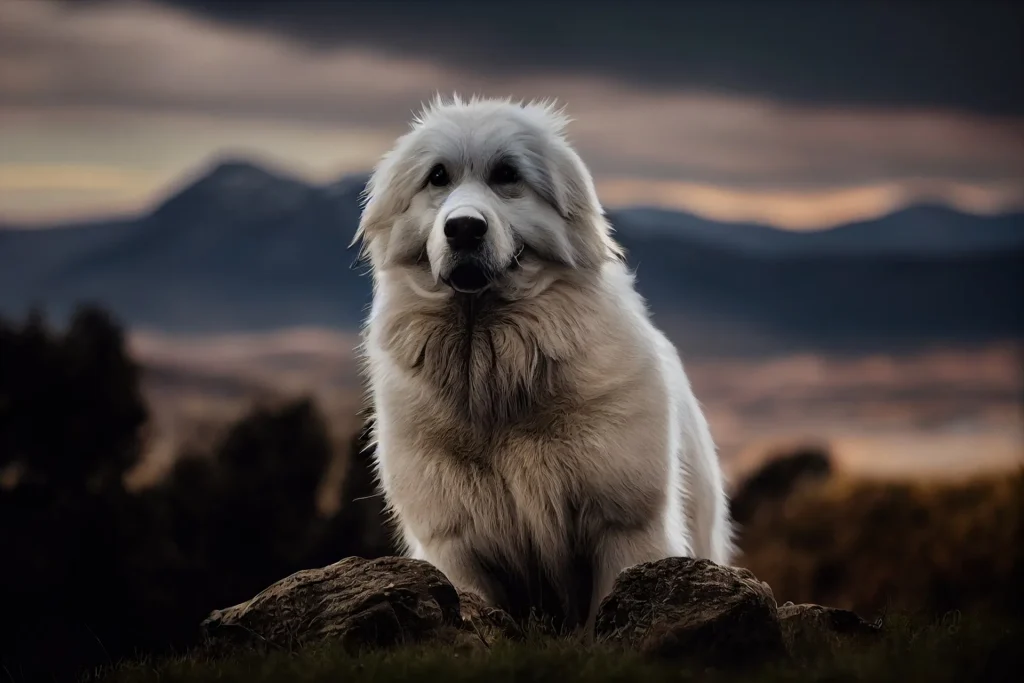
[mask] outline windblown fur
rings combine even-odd
[[[572,627],[590,623],[617,575],[629,565],[674,556],[696,556],[728,564],[733,548],[721,473],[711,435],[674,347],[653,325],[605,219],[588,170],[563,136],[566,118],[549,104],[457,98],[430,104],[374,170],[356,240],[373,268],[374,300],[364,332],[364,354],[375,414],[376,462],[380,483],[409,555],[436,564],[458,588],[475,592],[521,617],[535,609]],[[488,227],[478,252],[467,257],[452,250],[445,223],[463,215]],[[457,269],[469,261],[472,276],[486,278],[487,285],[468,292],[458,285]]]

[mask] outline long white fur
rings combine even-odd
[[[653,324],[604,217],[589,171],[563,135],[568,119],[551,104],[457,97],[430,103],[377,166],[367,187],[366,203],[356,238],[372,266],[374,298],[365,328],[363,351],[375,415],[376,462],[380,483],[409,555],[432,562],[460,589],[475,592],[496,604],[507,605],[510,589],[491,570],[527,573],[535,566],[567,595],[573,591],[572,556],[583,553],[594,576],[581,613],[590,624],[619,572],[633,564],[674,556],[693,556],[727,565],[734,551],[721,471],[710,431],[673,345]],[[490,224],[483,253],[499,277],[482,297],[457,294],[444,283],[454,262],[443,237],[444,220],[461,212],[483,217]],[[523,178],[512,191],[488,185],[488,167],[498,158],[511,159]],[[453,182],[443,189],[424,182],[436,163],[445,163]]]

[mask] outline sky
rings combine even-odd
[[[969,211],[990,213],[1024,208],[1024,21],[1018,3],[737,0],[706,2],[661,1],[507,2],[426,0],[346,2],[296,0],[0,0],[0,222],[30,225],[142,210],[222,156],[244,156],[319,183],[369,169],[406,128],[414,112],[437,92],[557,99],[573,118],[568,135],[594,173],[605,205],[656,204],[723,220],[752,220],[801,230],[879,215],[914,202],[939,202]]]

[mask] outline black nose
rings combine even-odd
[[[479,218],[468,216],[461,216],[446,220],[444,231],[449,247],[454,251],[463,251],[475,249],[480,246],[487,231],[487,223]]]

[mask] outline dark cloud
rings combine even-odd
[[[415,109],[436,91],[559,98],[575,119],[569,134],[613,203],[661,202],[732,219],[753,219],[789,225],[819,225],[879,211],[903,201],[945,200],[979,212],[1020,205],[1024,147],[1019,11],[1012,5],[841,4],[813,0],[792,4],[722,0],[718,6],[655,4],[649,0],[545,7],[531,0],[510,4],[384,0],[362,5],[294,0],[200,3],[195,0],[0,0],[0,148],[8,150],[7,186],[54,182],[32,164],[157,168],[171,175],[225,149],[249,151],[307,168],[368,168],[405,128]],[[71,194],[73,181],[92,187],[97,180],[90,170],[70,179],[65,169],[60,176]],[[142,197],[144,183],[110,189],[110,197]],[[31,207],[36,200],[14,190],[7,199]],[[850,104],[886,105],[872,110]]]
[[[466,0],[371,0],[356,3],[309,0],[160,0],[222,22],[257,27],[290,36],[315,49],[346,45],[372,48],[407,56],[428,57],[469,70],[491,73],[578,73],[612,77],[648,87],[687,87],[774,97],[791,101],[824,104],[882,104],[896,106],[939,106],[1002,114],[1024,114],[1023,2],[893,2],[809,0],[733,0],[701,3],[664,0],[565,2]]]

